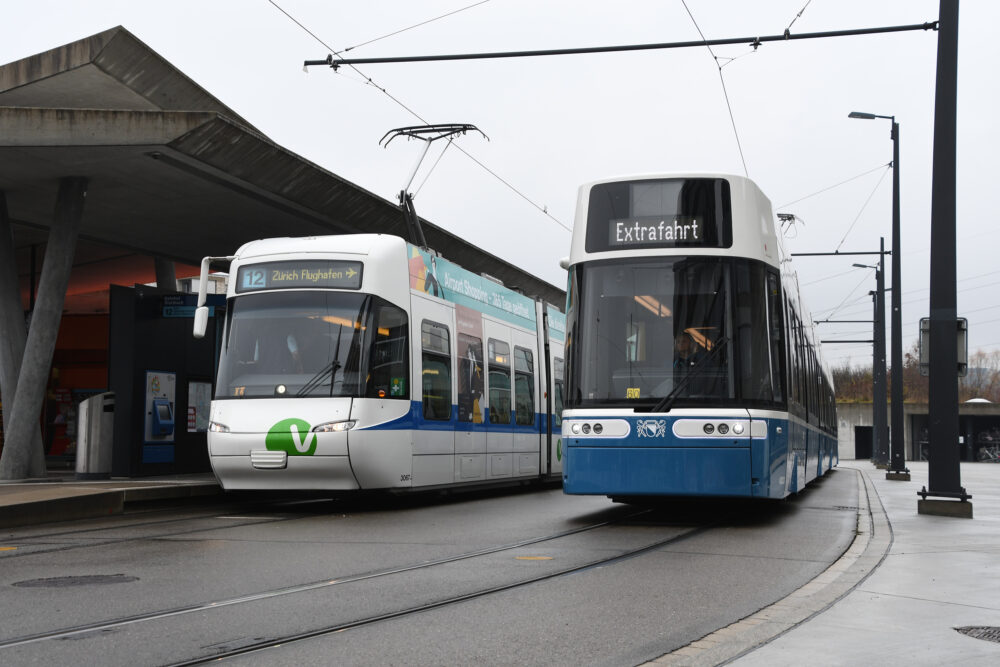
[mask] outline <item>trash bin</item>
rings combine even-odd
[[[76,456],[76,479],[109,479],[111,472],[115,397],[113,392],[105,392],[88,398],[81,402],[78,409],[78,430]]]

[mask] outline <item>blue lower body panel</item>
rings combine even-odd
[[[749,448],[672,447],[668,448],[634,447],[595,447],[575,446],[567,449],[564,468],[563,489],[568,494],[621,495],[751,496],[751,453]]]

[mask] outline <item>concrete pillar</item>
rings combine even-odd
[[[5,444],[0,463],[0,479],[20,479],[45,476],[45,460],[40,439],[33,436],[38,430],[37,426],[43,403],[50,368],[72,265],[86,194],[87,178],[62,178],[60,184],[53,221],[48,240],[39,284],[38,297],[26,341],[9,420],[5,435]]]
[[[157,287],[163,289],[167,289],[171,291],[177,291],[177,286],[176,275],[174,262],[160,257],[155,257],[155,272]]]
[[[13,239],[13,232],[6,203],[6,194],[0,191],[0,401],[4,401],[3,420],[4,432],[8,433],[26,340],[26,326],[20,293]],[[32,447],[43,448],[41,431],[37,427],[32,430]]]
[[[3,411],[3,421],[5,432],[9,427],[9,421],[23,353],[26,333],[15,258],[12,226],[10,221],[4,192],[0,192],[0,398],[5,400],[7,409]]]

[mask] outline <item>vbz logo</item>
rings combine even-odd
[[[317,434],[313,434],[310,442],[309,437],[311,426],[303,420],[293,418],[280,421],[271,428],[265,438],[266,450],[286,452],[290,456],[299,455],[312,456],[317,448]]]

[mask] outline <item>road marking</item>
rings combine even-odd
[[[514,559],[520,560],[537,561],[552,560],[554,557],[546,556],[518,556]]]

